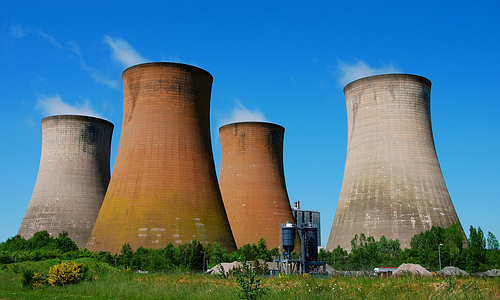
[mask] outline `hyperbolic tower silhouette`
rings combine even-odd
[[[344,177],[334,221],[327,245],[327,250],[332,250],[339,245],[344,249],[351,250],[350,242],[356,234],[363,233],[367,236],[373,236],[378,240],[382,235],[389,239],[399,239],[402,248],[408,248],[413,236],[434,226],[448,227],[459,221],[444,181],[436,153],[431,126],[430,109],[430,94],[431,82],[423,77],[404,74],[390,74],[363,78],[350,83],[344,88],[348,121],[348,142]]]
[[[110,153],[113,124],[105,120],[87,116],[65,115],[58,115],[42,119],[42,144],[40,164],[37,179],[29,205],[19,230],[18,234],[25,238],[31,238],[36,231],[47,230],[52,236],[56,236],[63,231],[67,231],[69,236],[81,248],[85,247],[98,214],[110,179]]]
[[[277,247],[281,245],[280,238],[281,224],[286,224],[287,221],[294,223],[285,183],[283,164],[283,147],[284,127],[275,124],[260,122],[242,122],[225,125],[219,129],[221,145],[221,167],[219,181],[224,203],[237,246],[240,247],[245,244],[258,243],[262,236],[270,248]]]
[[[99,215],[87,246],[91,250],[104,250],[116,253],[120,251],[123,244],[128,242],[134,250],[140,246],[148,248],[162,248],[171,242],[175,245],[189,243],[195,238],[203,243],[216,242],[226,249],[234,250],[235,246],[229,223],[224,208],[217,180],[211,145],[209,116],[212,76],[204,70],[188,65],[172,63],[148,63],[130,67],[123,72],[124,100],[123,126],[116,160],[110,184]]]

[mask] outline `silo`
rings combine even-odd
[[[219,129],[221,145],[221,165],[219,181],[224,203],[237,246],[240,247],[245,244],[259,243],[260,237],[264,238],[269,248],[280,246],[280,237],[281,225],[290,222],[295,223],[292,214],[285,183],[283,164],[283,148],[284,128],[276,124],[261,122],[242,122],[225,125]]]
[[[169,243],[176,245],[189,243],[193,240],[198,240],[203,243],[216,242],[228,250],[235,250],[235,244],[224,208],[217,180],[211,145],[209,116],[211,88],[213,79],[209,73],[196,67],[174,63],[148,63],[132,66],[123,72],[124,103],[123,124],[117,156],[111,180],[102,207],[86,248],[94,251],[103,250],[115,253],[120,251],[124,243],[129,243],[134,250],[140,246],[148,248],[163,248]]]
[[[430,94],[431,82],[423,77],[404,74],[389,74],[363,78],[350,83],[344,89],[346,101],[348,125],[348,143],[344,176],[336,213],[327,246],[327,250],[332,250],[339,245],[346,250],[352,249],[350,242],[356,234],[363,233],[367,236],[373,236],[378,240],[382,235],[389,239],[399,239],[402,248],[409,248],[411,239],[414,235],[429,229],[433,226],[448,227],[459,221],[448,192],[439,164],[435,149],[431,125],[430,106]]]
[[[110,179],[110,153],[113,124],[105,120],[93,117],[72,115],[57,115],[42,119],[42,146],[40,164],[37,179],[29,205],[19,230],[18,234],[26,238],[32,237],[35,232],[46,230],[53,236],[57,237],[62,231],[67,231],[69,235],[81,249],[85,247],[98,214]]]

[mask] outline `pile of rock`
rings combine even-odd
[[[222,273],[227,274],[234,268],[238,268],[243,266],[243,264],[239,262],[235,261],[231,263],[222,263],[217,265],[210,269],[206,271],[206,275],[207,274],[221,275]]]
[[[470,275],[466,272],[458,268],[451,266],[447,266],[449,267],[446,267],[436,273],[437,275],[442,277],[455,276],[468,276]]]
[[[393,277],[400,276],[404,276],[409,275],[425,277],[432,277],[432,273],[427,270],[421,266],[417,264],[403,264],[398,267],[398,268],[392,275]]]
[[[499,277],[500,275],[500,269],[492,269],[484,272],[476,273],[475,276],[484,277]]]

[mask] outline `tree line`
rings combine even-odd
[[[500,257],[499,242],[493,233],[489,232],[486,237],[480,227],[476,228],[471,226],[468,240],[464,237],[458,223],[446,228],[435,226],[424,232],[417,234],[411,239],[410,248],[402,250],[398,240],[387,240],[383,235],[378,242],[371,236],[367,237],[363,234],[355,235],[351,242],[351,254],[339,246],[332,251],[320,250],[319,258],[325,261],[336,270],[372,270],[376,267],[397,267],[403,263],[412,263],[421,265],[426,268],[433,270],[439,270],[439,263],[441,259],[441,267],[454,266],[471,273],[500,268]]]
[[[224,262],[238,261],[242,262],[259,260],[270,261],[279,254],[278,248],[268,249],[265,241],[262,237],[257,244],[246,244],[230,254],[217,243],[209,243],[205,245],[195,239],[190,244],[183,244],[176,246],[169,242],[164,248],[154,249],[139,247],[134,251],[128,243],[123,245],[120,253],[112,254],[107,251],[92,252],[86,249],[79,249],[74,241],[69,238],[67,232],[63,232],[56,238],[51,237],[47,231],[36,232],[29,240],[17,235],[0,244],[0,265],[29,261],[38,261],[48,259],[70,260],[83,257],[89,257],[116,267],[138,270],[157,272],[180,271],[202,271]]]
[[[278,248],[268,249],[265,241],[262,237],[257,244],[246,244],[230,254],[217,243],[209,243],[205,245],[195,239],[191,243],[175,246],[170,243],[161,249],[138,248],[134,251],[129,244],[123,244],[120,254],[112,254],[106,251],[92,252],[86,249],[79,249],[74,241],[69,238],[66,232],[61,233],[55,239],[46,231],[39,231],[31,238],[25,239],[17,235],[0,244],[0,265],[15,263],[25,261],[37,261],[56,258],[63,260],[69,260],[81,257],[90,257],[117,267],[156,272],[165,272],[179,270],[202,271],[224,262],[243,262],[260,260],[271,261],[280,255]],[[351,242],[350,254],[339,246],[332,251],[320,250],[318,258],[338,270],[372,270],[376,267],[396,267],[403,263],[413,263],[421,265],[432,270],[439,270],[439,255],[443,266],[454,266],[471,273],[500,268],[500,252],[498,239],[489,231],[486,237],[480,227],[470,227],[469,240],[463,236],[458,223],[448,228],[434,227],[413,237],[409,248],[402,250],[399,241],[388,239],[383,236],[377,241],[374,237],[363,234],[355,235]],[[299,257],[299,253],[294,254]]]

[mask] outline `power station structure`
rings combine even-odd
[[[284,275],[310,273],[319,273],[321,266],[322,268],[322,272],[326,272],[326,261],[318,261],[318,228],[311,223],[306,224],[302,223],[297,226],[289,222],[281,226],[282,238],[281,255],[279,259],[275,259],[275,263],[277,263],[278,267],[277,271]],[[296,258],[292,253],[295,248],[295,242],[297,232],[300,238],[300,258]]]
[[[344,176],[335,217],[326,249],[330,251],[339,246],[348,251],[352,248],[350,242],[356,234],[364,233],[377,239],[384,235],[387,239],[399,239],[402,248],[408,248],[414,235],[429,229],[433,226],[448,227],[459,221],[448,192],[439,164],[435,149],[431,125],[430,104],[431,81],[423,77],[405,74],[389,74],[368,77],[353,81],[344,88],[346,101],[348,125],[348,143]]]
[[[292,214],[296,223],[296,227],[300,228],[305,225],[316,228],[317,236],[316,240],[318,246],[321,246],[321,230],[320,213],[319,211],[307,210],[300,208],[300,201],[294,201],[294,204],[292,208]]]
[[[234,240],[224,207],[216,175],[211,143],[209,115],[211,90],[213,78],[210,73],[197,67],[174,63],[147,63],[133,66],[123,71],[124,106],[122,131],[116,160],[112,176],[104,201],[87,246],[89,250],[96,251],[105,250],[114,253],[120,252],[123,244],[128,242],[133,250],[141,246],[147,248],[163,248],[169,243],[176,245],[188,243],[196,239],[203,243],[216,242],[228,250],[235,250]]]
[[[281,225],[290,222],[294,223],[285,183],[283,163],[283,150],[284,128],[276,124],[264,122],[240,122],[226,125],[219,128],[221,147],[221,163],[219,181],[223,200],[237,247],[247,244],[257,244],[262,236],[270,249],[281,245],[280,237]]]
[[[73,239],[80,248],[84,248],[88,240],[103,201],[110,178],[110,153],[113,124],[105,120],[93,117],[73,115],[57,115],[42,119],[42,144],[40,164],[37,179],[29,205],[19,230],[18,234],[25,238],[31,238],[36,232],[46,230],[54,237],[63,231],[68,232],[68,236]]]

